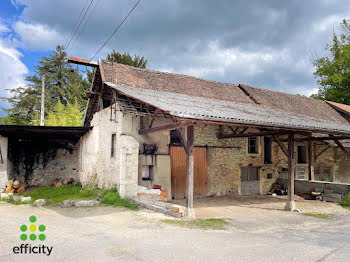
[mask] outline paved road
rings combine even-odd
[[[0,202],[0,261],[153,261],[304,261],[350,261],[350,217],[345,215],[336,215],[327,220],[305,217],[297,213],[277,212],[266,213],[266,221],[261,215],[257,221],[248,216],[246,221],[242,219],[231,219],[229,228],[224,231],[206,231],[195,229],[187,229],[165,224],[160,221],[165,216],[147,211],[132,212],[121,209],[105,207],[80,209],[44,208],[36,208],[28,206],[15,206]],[[24,224],[30,225],[29,218],[32,214],[37,217],[36,225],[44,224],[46,228],[45,233],[47,239],[40,244],[53,248],[50,256],[43,254],[13,254],[13,247],[22,245],[20,226]],[[38,245],[40,241],[26,241],[34,247]]]

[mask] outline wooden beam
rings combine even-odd
[[[277,136],[274,135],[272,136],[273,138],[279,146],[285,155],[288,157],[288,151],[284,144],[283,144]]]
[[[0,161],[2,165],[4,163],[3,160],[1,149],[0,147]]]
[[[336,139],[341,140],[345,140],[350,139],[350,137],[349,135],[339,136],[334,136],[330,135],[327,137],[311,137],[299,138],[295,138],[295,142],[299,142],[316,141],[327,141]],[[284,140],[280,140],[283,142],[287,142],[287,140],[285,138]]]
[[[286,210],[293,211],[294,211],[295,207],[294,196],[295,191],[294,189],[295,169],[294,149],[294,134],[289,134],[288,137],[288,201],[286,206]]]
[[[314,179],[314,159],[313,144],[311,141],[308,141],[308,167],[309,181],[315,180]]]
[[[329,136],[332,137],[334,142],[335,142],[340,149],[347,155],[350,156],[350,154],[348,150],[343,146],[337,138],[331,135]]]
[[[278,131],[270,131],[268,132],[261,132],[249,133],[231,134],[225,134],[217,138],[221,139],[234,138],[252,137],[265,136],[282,135],[286,135],[289,133]]]
[[[187,143],[186,139],[185,139],[183,134],[180,128],[176,128],[176,131],[180,139],[186,153],[188,153]]]
[[[151,128],[152,127],[155,120],[158,115],[159,111],[158,107],[155,111],[154,115],[153,115],[152,119],[148,128]]]
[[[325,148],[315,156],[315,160],[319,159],[317,158],[319,157],[330,148],[332,147],[330,146],[328,146]]]
[[[188,125],[193,124],[193,122],[185,121],[180,121],[180,122],[169,124],[167,125],[150,128],[145,129],[141,129],[139,130],[139,134],[143,135],[151,133],[156,132],[173,129],[180,128]]]
[[[187,147],[188,151],[186,154],[186,175],[187,173],[186,180],[186,187],[187,185],[186,195],[187,211],[189,216],[190,216],[194,215],[193,202],[194,180],[194,126],[190,124],[187,128]]]

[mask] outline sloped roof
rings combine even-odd
[[[102,65],[104,70],[105,80],[106,82],[115,83],[122,85],[139,88],[143,88],[158,91],[170,92],[184,94],[194,96],[225,100],[242,103],[255,104],[236,84],[229,84],[206,80],[184,75],[161,72],[145,69],[137,68],[120,64],[102,61]]]
[[[279,110],[267,108],[251,104],[237,103],[221,100],[188,95],[170,92],[158,91],[142,88],[128,87],[123,85],[106,82],[108,86],[116,90],[122,94],[135,99],[143,101],[148,104],[167,112],[171,115],[183,118],[187,118],[199,120],[209,120],[221,122],[227,122],[256,125],[261,126],[297,129],[302,130],[307,130],[323,132],[324,131],[328,132],[350,133],[350,124],[339,124],[318,120],[314,118],[294,113],[290,113]]]
[[[348,115],[350,115],[350,106],[348,105],[338,103],[329,101],[326,101],[326,103],[330,105],[337,110]]]
[[[350,125],[348,120],[344,117],[328,103],[303,96],[284,93],[242,85],[222,83],[178,74],[168,73],[132,67],[100,60],[99,62],[104,82],[122,92],[121,88],[131,96],[148,103],[155,102],[162,110],[170,111],[175,115],[184,117],[202,119],[208,118],[213,119],[224,119],[229,122],[246,123],[259,123],[263,125],[286,127],[292,127],[298,129],[327,131],[332,132],[350,133]],[[176,112],[167,106],[167,102],[176,108]],[[182,104],[181,99],[194,104]],[[165,102],[160,96],[164,96],[169,100]],[[194,117],[199,111],[201,116]],[[153,97],[157,97],[158,101],[154,101]],[[208,107],[202,108],[201,103]],[[180,105],[184,107],[181,110]]]

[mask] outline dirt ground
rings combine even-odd
[[[255,195],[257,196],[227,196],[217,197],[199,198],[194,200],[194,206],[197,218],[213,218],[211,217],[238,219],[252,216],[253,214],[256,216],[270,214],[287,213],[284,209],[287,200],[286,196]],[[312,200],[306,200],[298,196],[295,196],[297,210],[303,213],[313,213],[329,215],[344,215],[349,212],[337,204]],[[181,200],[176,200],[171,202],[182,205],[185,205],[185,199]]]
[[[329,214],[328,220],[304,216],[300,213],[283,211],[285,200],[276,198],[253,197],[241,197],[235,198],[223,197],[196,200],[197,215],[200,217],[217,216],[227,217],[229,224],[225,230],[206,230],[186,228],[162,223],[162,219],[175,219],[162,214],[146,210],[132,211],[121,208],[104,207],[84,208],[36,207],[26,205],[13,205],[0,201],[0,261],[142,261],[281,261],[350,261],[350,210],[342,209],[336,205],[327,203],[298,201],[297,205],[303,212],[312,211]],[[21,241],[21,225],[25,224],[29,225],[29,216],[37,216],[37,224],[46,226],[46,241]],[[51,255],[42,254],[14,254],[13,248],[24,243],[53,247]]]

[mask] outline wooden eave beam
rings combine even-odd
[[[330,137],[333,137],[333,140],[337,145],[346,155],[350,156],[350,152],[343,146],[339,140],[334,137],[335,136],[330,135]]]
[[[159,111],[158,107],[155,111],[155,112],[150,123],[148,128],[150,128],[148,129],[152,128],[153,125],[155,120],[158,115]]]
[[[274,135],[272,136],[273,138],[279,146],[285,155],[288,157],[289,153],[288,155],[288,149],[283,144],[277,136]]]
[[[181,132],[181,128],[176,128],[176,131],[180,139],[186,153],[187,154],[189,153],[188,149],[188,145],[186,139],[185,140],[182,130]]]
[[[328,146],[320,152],[315,156],[315,160],[316,160],[324,153],[330,148],[332,147],[330,146]]]
[[[236,138],[252,137],[265,136],[283,135],[287,135],[291,132],[272,131],[270,132],[263,132],[249,133],[231,134],[226,134],[218,137],[219,139]]]
[[[180,128],[189,125],[193,124],[193,122],[191,121],[181,121],[179,122],[170,124],[161,126],[144,129],[140,129],[139,132],[139,134],[143,135],[156,132],[167,130]]]

